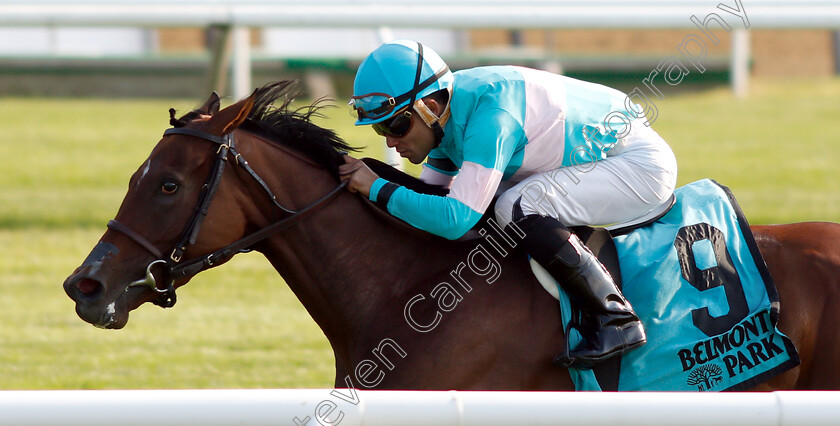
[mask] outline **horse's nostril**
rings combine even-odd
[[[89,298],[94,297],[99,294],[102,290],[103,286],[100,282],[89,278],[86,278],[81,280],[76,283],[76,287],[77,287],[82,296]]]

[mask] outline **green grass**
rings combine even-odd
[[[86,256],[116,212],[130,176],[144,160],[167,126],[169,106],[186,112],[201,100],[120,100],[0,99],[0,128],[5,139],[0,144],[0,378],[1,389],[144,388],[327,387],[332,385],[332,355],[323,335],[282,280],[259,254],[242,255],[224,267],[206,272],[179,291],[179,305],[166,311],[148,304],[133,312],[127,328],[119,331],[98,330],[78,319],[60,284]],[[840,101],[840,79],[812,81],[756,81],[751,98],[735,100],[726,89],[670,96],[658,102],[659,114],[654,126],[674,147],[680,166],[680,185],[709,176],[733,189],[752,224],[813,220],[840,221],[840,176],[834,163],[840,158]],[[332,108],[322,123],[358,146],[368,146],[364,155],[379,156],[381,141],[367,129],[355,127],[343,108]]]
[[[176,308],[164,311],[150,304],[132,312],[128,327],[120,331],[99,330],[81,321],[74,313],[72,301],[63,294],[60,283],[78,264],[100,235],[102,230],[67,228],[0,231],[5,254],[0,261],[4,289],[0,296],[0,388],[11,389],[60,388],[205,388],[228,387],[328,387],[333,370],[331,353],[322,334],[278,276],[259,255],[243,255],[223,268],[206,272],[194,283],[179,290],[179,302]]]
[[[660,114],[653,127],[673,146],[679,162],[679,186],[708,176],[732,189],[751,223],[758,224],[819,220],[840,221],[840,181],[836,163],[840,158],[840,79],[827,80],[783,82],[757,82],[749,99],[736,99],[724,88],[709,92],[667,98],[660,104]]]

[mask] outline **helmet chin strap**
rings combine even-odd
[[[424,123],[433,131],[435,139],[434,146],[435,148],[439,146],[444,135],[443,128],[450,117],[450,102],[448,99],[444,109],[444,110],[440,116],[436,115],[425,103],[422,99],[417,99],[413,105],[414,109],[418,114]],[[451,98],[451,88],[450,91],[450,100]]]

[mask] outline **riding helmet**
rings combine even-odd
[[[359,67],[354,82],[354,94],[349,103],[355,110],[357,118],[356,125],[372,124],[386,120],[407,105],[413,104],[415,100],[451,86],[454,77],[446,64],[434,50],[412,40],[398,40],[382,44],[365,58]]]

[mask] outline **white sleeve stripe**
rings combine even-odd
[[[501,171],[484,167],[477,163],[465,161],[462,165],[460,172],[455,178],[449,196],[463,203],[478,213],[484,213],[492,201],[503,175]]]
[[[446,188],[450,187],[455,176],[442,173],[433,167],[423,163],[420,178],[421,180],[429,184],[442,186]]]

